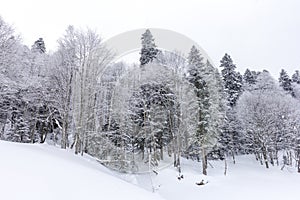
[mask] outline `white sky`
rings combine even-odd
[[[281,68],[287,69],[290,74],[300,67],[300,1],[296,0],[184,0],[180,1],[174,0],[59,0],[0,0],[0,14],[5,21],[13,25],[22,36],[24,43],[30,46],[40,37],[44,38],[47,49],[55,49],[57,39],[62,36],[68,25],[73,25],[77,27],[89,27],[97,30],[104,39],[129,30],[140,28],[164,28],[179,32],[189,37],[195,41],[204,49],[218,67],[220,60],[226,52],[230,54],[241,73],[247,68],[255,70],[268,69],[276,79]]]

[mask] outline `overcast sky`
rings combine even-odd
[[[44,38],[47,49],[55,50],[57,39],[62,36],[68,25],[73,25],[77,27],[89,27],[96,30],[105,39],[128,30],[143,28],[160,28],[169,29],[184,34],[198,43],[207,53],[211,58],[216,66],[219,66],[219,61],[226,52],[230,54],[239,71],[243,72],[247,68],[255,70],[268,69],[276,79],[281,68],[287,69],[290,74],[300,67],[300,1],[296,0],[185,0],[179,1],[173,0],[58,0],[0,0],[0,14],[6,22],[13,24],[17,32],[21,34],[25,44],[30,46],[40,37]]]

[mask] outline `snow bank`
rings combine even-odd
[[[73,199],[71,200],[114,199],[161,199],[158,195],[147,191],[106,173],[107,169],[95,162],[86,160],[80,156],[76,156],[69,152],[53,147],[46,145],[41,145],[19,144],[0,141],[0,199],[5,200],[66,200]]]

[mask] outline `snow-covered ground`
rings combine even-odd
[[[19,144],[0,141],[0,200],[68,200],[119,199],[140,199],[161,199],[158,194],[150,192],[110,175],[107,169],[95,162],[89,162],[88,158],[83,158],[80,156],[76,156],[72,153],[52,146],[44,145]]]
[[[158,175],[152,174],[144,174],[138,175],[117,173],[102,166],[91,158],[87,156],[76,156],[72,153],[52,146],[44,145],[19,144],[0,141],[0,200],[32,200],[39,199],[48,200],[84,199],[88,200],[93,199],[129,199],[133,200],[156,199],[167,199],[172,200],[187,199],[191,200],[196,199],[216,199],[229,200],[241,199],[245,200],[250,199],[276,200],[289,199],[297,199],[299,195],[300,181],[300,174],[296,173],[294,168],[286,168],[280,171],[280,167],[272,167],[268,169],[258,164],[252,156],[239,156],[235,165],[228,161],[228,171],[227,176],[224,176],[224,162],[218,161],[210,162],[209,176],[205,176],[201,175],[201,167],[200,163],[187,160],[183,160],[182,174],[184,178],[180,180],[177,179],[178,173],[173,167],[169,167],[160,171]],[[209,182],[203,186],[199,186],[194,183],[202,181],[202,179]],[[152,192],[154,187],[155,193]]]
[[[268,200],[297,199],[299,198],[300,178],[300,174],[296,174],[295,169],[286,169],[286,171],[282,171],[277,167],[273,167],[270,169],[266,169],[265,166],[261,166],[252,156],[239,156],[237,159],[237,164],[229,163],[228,171],[226,176],[224,176],[224,163],[219,161],[217,162],[211,162],[210,170],[208,172],[208,176],[200,175],[201,167],[199,163],[185,161],[182,174],[184,175],[184,179],[181,180],[175,179],[176,174],[172,169],[167,169],[162,172],[160,177],[157,177],[157,183],[161,185],[161,189],[158,193],[165,199],[197,199],[202,198],[206,199],[239,200],[254,200]],[[208,184],[201,186],[194,184],[203,180],[208,181]]]

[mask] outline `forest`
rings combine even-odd
[[[78,155],[89,154],[102,164],[110,168],[121,172],[132,173],[155,171],[165,164],[170,163],[181,172],[181,157],[201,162],[202,168],[198,170],[207,176],[208,160],[236,161],[236,155],[253,154],[258,163],[268,168],[272,165],[285,166],[294,166],[300,174],[300,89],[300,75],[298,69],[290,76],[285,69],[281,70],[278,78],[273,78],[267,70],[255,71],[248,69],[243,73],[239,72],[230,55],[225,54],[216,68],[197,47],[191,46],[188,56],[176,51],[166,51],[155,45],[155,37],[148,28],[137,40],[141,41],[140,57],[136,63],[114,62],[114,52],[107,47],[98,33],[90,29],[82,29],[69,26],[58,41],[58,48],[53,52],[47,52],[46,44],[43,38],[39,38],[29,47],[22,44],[21,36],[16,33],[11,25],[0,18],[0,140],[22,143],[45,143],[65,149],[71,149]]]

